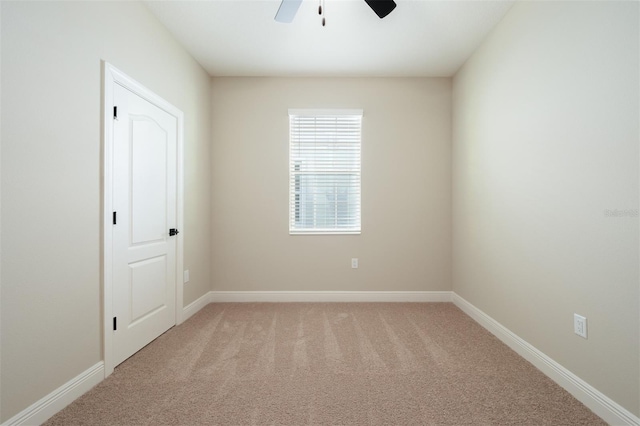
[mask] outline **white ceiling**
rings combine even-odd
[[[146,1],[147,6],[181,43],[212,76],[450,76],[454,74],[513,4],[513,1],[409,0],[396,0],[397,8],[386,17],[380,20],[363,0],[325,0],[326,26],[322,27],[318,11],[318,0],[304,0],[293,23],[285,24],[273,21],[281,0],[214,0],[182,1]]]

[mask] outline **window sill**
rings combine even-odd
[[[316,231],[318,230],[308,231],[290,230],[288,234],[292,236],[307,235],[361,235],[361,231],[338,231],[334,230],[328,231]]]

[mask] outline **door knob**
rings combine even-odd
[[[180,232],[177,229],[173,228],[172,227],[169,231],[169,236],[174,236],[178,234]]]

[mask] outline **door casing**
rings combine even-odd
[[[184,115],[180,110],[110,64],[103,61],[103,165],[102,181],[103,195],[103,208],[102,233],[103,237],[102,258],[102,265],[103,351],[105,378],[111,374],[115,368],[113,352],[113,278],[112,274],[113,264],[112,254],[113,242],[112,222],[113,214],[113,117],[114,104],[113,93],[116,84],[122,86],[175,117],[177,121],[177,174],[176,178],[177,188],[177,225],[180,232],[177,236],[176,259],[176,325],[183,322],[183,275],[184,197],[183,139],[184,123]]]

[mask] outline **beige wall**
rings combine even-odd
[[[516,4],[456,76],[453,83],[453,290],[637,416],[640,412],[638,227],[639,129],[639,19],[637,2],[529,2]],[[573,312],[588,317],[588,341],[573,334]],[[605,210],[634,210],[628,217],[606,217]]]
[[[2,100],[2,161],[1,362],[1,422],[6,420],[101,360],[101,180],[101,60],[107,60],[185,112],[185,267],[191,270],[191,282],[185,286],[184,303],[188,303],[210,290],[210,245],[209,130],[210,78],[141,4],[128,2],[1,2]]]
[[[372,78],[353,79],[329,78],[212,78],[212,281],[214,290],[245,291],[299,290],[312,291],[326,290],[407,291],[450,290],[450,79]],[[288,108],[362,108],[364,112],[362,134],[362,234],[358,236],[289,236],[288,231]],[[351,257],[359,258],[359,270],[350,269]]]

